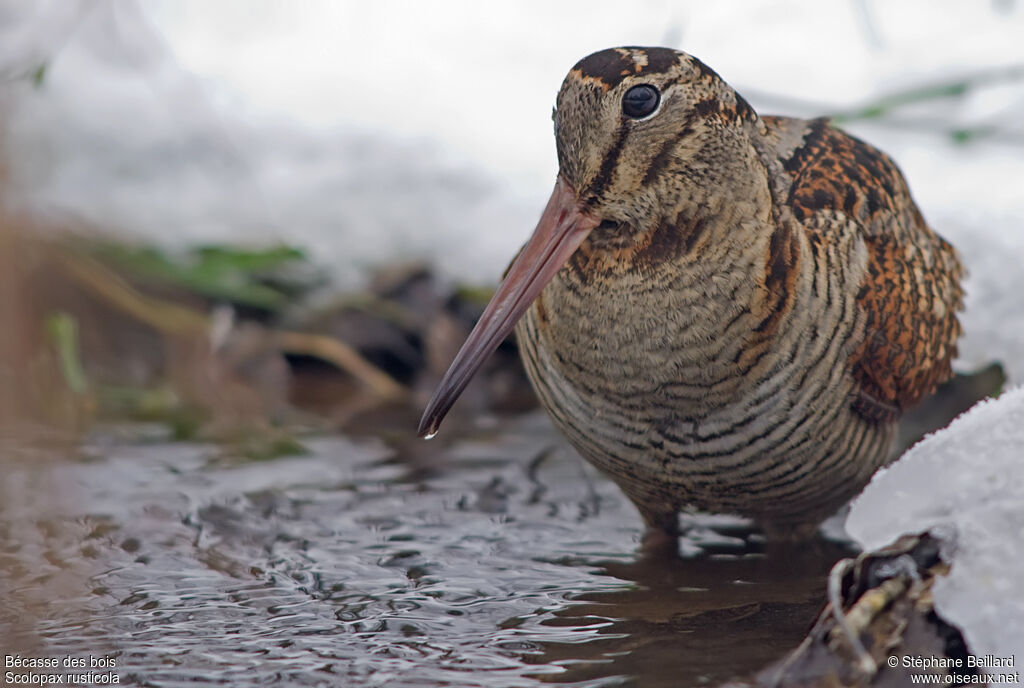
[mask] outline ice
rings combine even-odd
[[[936,607],[943,618],[962,629],[970,650],[978,656],[1016,657],[1018,670],[1024,657],[1024,482],[1024,387],[1016,387],[994,400],[982,401],[947,427],[924,439],[890,467],[879,472],[852,505],[846,529],[866,550],[888,545],[902,534],[932,531],[947,542],[942,556],[953,564],[947,577],[938,579],[933,590]]]

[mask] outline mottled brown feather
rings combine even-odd
[[[780,223],[770,237],[763,278],[765,299],[760,308],[756,311],[761,319],[751,333],[746,346],[738,352],[734,362],[743,370],[747,372],[772,344],[780,323],[785,313],[791,306],[795,290],[795,281],[798,273],[797,264],[800,259],[799,245],[788,224]]]
[[[852,406],[865,417],[877,421],[894,420],[902,410],[921,400],[951,375],[951,361],[956,354],[955,342],[961,331],[955,313],[962,308],[963,295],[958,283],[964,272],[953,247],[930,229],[912,200],[905,180],[893,160],[874,147],[831,126],[825,119],[807,122],[803,141],[782,164],[792,181],[787,202],[795,217],[813,232],[825,234],[852,219],[868,251],[867,274],[856,299],[867,318],[864,340],[849,360],[859,390]],[[788,127],[796,121],[766,117],[767,126]]]

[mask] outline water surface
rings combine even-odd
[[[536,413],[481,429],[445,433],[430,443],[415,441],[397,428],[310,439],[308,455],[257,462],[226,459],[213,446],[169,443],[103,432],[79,455],[6,470],[1,572],[7,591],[0,632],[7,645],[40,657],[112,655],[121,684],[152,686],[238,685],[493,686],[711,685],[759,669],[797,645],[821,605],[825,572],[843,552],[830,544],[765,553],[759,538],[734,519],[687,516],[691,530],[680,542],[681,557],[639,554],[640,518],[618,490],[564,446],[543,415]]]

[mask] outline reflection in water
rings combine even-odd
[[[758,539],[726,519],[690,517],[694,528],[682,543],[685,558],[637,554],[641,521],[617,490],[565,450],[551,450],[558,438],[543,417],[536,415],[505,423],[496,431],[436,438],[433,442],[387,444],[375,437],[314,439],[309,456],[258,462],[227,463],[204,446],[116,442],[91,448],[89,460],[69,460],[45,467],[47,484],[61,484],[62,500],[43,514],[36,499],[11,501],[4,515],[21,526],[4,530],[4,585],[19,594],[35,590],[34,629],[45,656],[114,654],[121,682],[160,686],[209,684],[538,686],[549,682],[593,686],[635,681],[644,685],[694,685],[756,670],[797,644],[819,606],[826,572],[842,551],[831,545],[764,553]],[[3,490],[32,483],[12,474]],[[0,619],[10,632],[11,613]]]
[[[602,567],[607,574],[634,584],[614,591],[586,593],[573,597],[588,603],[555,611],[547,622],[554,625],[580,625],[604,620],[597,641],[577,646],[548,645],[542,661],[566,666],[567,672],[556,679],[560,683],[588,682],[611,675],[631,676],[644,686],[681,686],[712,684],[754,672],[782,656],[801,641],[821,607],[828,570],[835,560],[851,552],[836,544],[820,541],[808,547],[771,549],[766,555],[742,540],[729,548],[710,547],[711,551],[686,559],[661,555],[639,558],[633,562],[610,562]]]

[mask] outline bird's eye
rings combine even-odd
[[[625,115],[635,119],[643,118],[651,114],[658,106],[660,99],[659,91],[654,86],[647,84],[641,84],[628,89],[622,99],[622,110]]]

